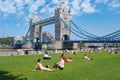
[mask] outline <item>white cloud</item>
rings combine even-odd
[[[58,4],[59,2],[59,0],[52,0],[53,4]]]
[[[47,13],[51,15],[53,15],[54,11],[54,8],[58,6],[59,6],[59,5],[61,1],[62,0],[53,0],[49,1],[43,0],[8,0],[2,1],[0,0],[0,13],[1,11],[4,15],[8,16],[7,15],[11,14],[15,14],[17,16],[27,16],[33,14],[34,12],[38,12],[38,9],[40,13],[44,13],[48,14]],[[86,1],[80,0],[73,0],[75,1],[71,0],[64,0],[66,5],[67,5],[67,8],[70,8],[72,12],[73,15],[78,15],[82,13],[82,11],[88,13],[95,12],[95,8],[92,6],[91,5],[90,0],[84,0]],[[47,3],[47,5],[44,4]]]
[[[74,9],[79,10],[80,10],[80,4],[78,0],[74,0],[76,1],[72,1],[71,3]]]
[[[46,5],[45,4],[43,8],[42,6],[42,8],[39,12],[43,14],[43,13],[50,17],[53,16],[55,7],[59,6],[58,5],[57,1],[58,3],[58,0],[53,0],[50,2]],[[54,1],[56,2],[53,2]],[[54,4],[53,5],[53,3],[54,3]]]
[[[51,2],[47,5],[43,6],[45,7],[41,9],[40,12],[40,13],[44,13],[48,14],[53,15],[54,11],[55,8],[60,5],[61,0],[52,0],[52,2]],[[73,15],[79,15],[80,10],[79,1],[80,0],[75,0],[70,2],[69,0],[64,0],[65,2],[66,7],[69,9],[71,9]],[[53,4],[54,4],[54,5],[53,6]]]
[[[32,0],[24,0],[25,4],[27,4]]]
[[[50,15],[54,14],[54,11],[55,7],[51,8],[48,8],[48,11],[52,14]]]
[[[0,0],[0,11],[1,15],[5,16],[3,17],[8,17],[10,13],[11,14],[15,14],[18,18],[18,16],[22,17],[21,16],[25,18],[29,18],[36,12],[38,12],[38,14],[40,13],[44,14],[43,13],[47,15],[48,17],[48,13],[50,17],[51,16],[55,13],[54,12],[55,7],[59,6],[59,5],[61,1],[62,0]],[[106,4],[104,5],[113,9],[114,8],[120,8],[120,0],[96,0],[92,3],[91,4],[91,0],[64,0],[66,5],[68,9],[71,9],[72,13],[72,15],[80,15],[84,13],[89,13],[87,14],[97,12],[99,11],[99,7],[96,5],[100,3],[101,4]],[[100,12],[102,12],[101,10]]]
[[[86,0],[84,1],[83,1],[81,5],[82,9],[83,12],[87,13],[91,13],[96,12],[95,6],[90,3],[90,0]]]
[[[11,0],[7,0],[5,1],[0,1],[0,12],[8,14],[11,14],[16,13],[16,8],[14,6],[14,2],[9,1]]]
[[[95,3],[100,3],[107,4],[105,5],[109,7],[107,8],[111,7],[112,8],[116,8],[120,7],[120,0],[95,0]]]
[[[47,16],[46,17],[48,16],[49,17],[53,16],[54,12],[55,6],[53,7],[49,7],[49,5],[46,6],[40,10],[40,13],[44,14],[44,12]]]
[[[106,4],[109,0],[95,0],[95,3],[102,3]]]
[[[15,0],[16,5],[17,9],[21,9],[20,10],[23,8],[24,2],[23,0]]]
[[[33,3],[32,3],[29,9],[29,12],[36,12],[34,11],[38,10],[39,7],[45,4],[45,0],[37,0]]]
[[[79,15],[80,13],[80,8],[81,10],[80,3],[78,0],[75,0],[71,2],[72,8],[71,8],[73,16],[74,15]]]
[[[10,15],[11,14],[15,14],[17,16],[27,16],[32,13],[33,13],[39,9],[39,7],[44,5],[45,1],[46,0],[0,0],[0,11],[3,15],[3,17],[6,17]]]
[[[109,3],[109,6],[113,8],[119,8],[120,6],[120,1],[118,0],[114,0],[113,2]]]
[[[46,8],[42,8],[40,11],[40,13],[44,13],[48,11],[47,10]]]
[[[65,4],[67,7],[68,8],[69,8],[69,4],[70,4],[69,0],[65,0]],[[59,1],[59,4],[56,5],[58,5],[62,2]]]

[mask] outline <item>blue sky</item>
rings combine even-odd
[[[72,13],[72,18],[73,22],[80,26],[80,28],[81,28],[88,32],[98,36],[102,36],[108,34],[109,34],[120,29],[120,0],[64,0],[67,7],[71,9]],[[54,15],[54,9],[60,4],[61,0],[0,0],[0,37],[6,37],[21,36],[25,36],[29,27],[29,22],[30,18],[32,18],[35,13],[38,13],[40,19],[43,19],[51,17]],[[43,29],[44,32],[46,29],[47,27],[47,31],[52,33],[53,35],[54,33],[54,24],[48,26],[45,26]]]

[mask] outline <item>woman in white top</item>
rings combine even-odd
[[[55,63],[53,67],[56,69],[59,68],[57,69],[63,70],[65,66],[64,65],[64,60],[61,58],[60,58],[57,63]]]
[[[47,54],[49,53],[44,53],[44,55],[43,59],[52,59],[52,57]]]
[[[61,57],[58,62],[58,66],[61,68],[64,68],[64,61]]]
[[[89,58],[85,53],[83,59],[88,60],[92,60],[92,58]]]

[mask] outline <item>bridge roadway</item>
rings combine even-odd
[[[55,16],[45,19],[39,21],[32,24],[33,25],[38,25],[43,26],[55,23],[55,21],[56,17]]]
[[[109,40],[111,41],[102,40],[98,41],[100,40],[66,40],[62,42],[69,43],[67,42],[72,43],[120,43],[120,40],[114,40],[116,41]]]
[[[63,43],[120,43],[120,40],[112,41],[105,41],[103,40],[99,41],[95,40],[97,41],[93,40],[64,40]],[[47,42],[36,42],[39,44],[49,44],[53,41],[49,41]]]

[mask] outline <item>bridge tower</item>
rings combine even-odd
[[[38,40],[36,39],[41,39],[42,33],[42,28],[39,24],[37,25],[32,25],[32,23],[36,23],[36,22],[40,21],[40,19],[37,13],[35,13],[33,17],[32,19],[31,17],[30,24],[30,40],[33,48],[35,42]],[[40,40],[40,41],[41,41],[42,40]]]
[[[70,40],[71,36],[71,32],[70,31],[64,24],[61,20],[62,19],[69,25],[71,25],[71,12],[67,7],[65,4],[64,0],[62,0],[60,6],[55,9],[54,16],[49,18],[40,20],[40,19],[36,13],[30,21],[30,39],[32,46],[30,47],[34,47],[35,46],[35,42],[39,40],[41,43],[42,41],[42,27],[50,24],[55,24],[55,42],[52,44],[55,45],[55,47],[58,46],[59,43],[61,47],[62,45],[62,41],[65,40]]]
[[[61,18],[65,21],[66,21],[68,25],[71,25],[71,13],[70,8],[69,10],[65,4],[64,0],[62,0],[62,1],[60,5],[60,6],[55,9],[55,18],[56,16],[55,25],[55,41],[61,41],[66,40],[70,40],[71,36],[70,38],[71,34],[70,30],[68,30],[65,26],[63,22],[61,22]]]

